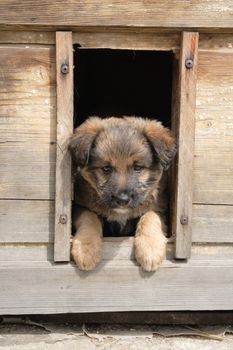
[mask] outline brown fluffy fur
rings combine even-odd
[[[166,208],[164,194],[164,169],[167,169],[175,153],[175,143],[170,131],[162,126],[159,122],[135,117],[112,118],[102,119],[93,116],[75,130],[70,142],[70,148],[74,163],[74,171],[76,183],[75,201],[79,206],[74,223],[76,231],[72,245],[72,255],[79,268],[83,270],[92,270],[101,259],[101,244],[103,220],[115,222],[124,227],[128,220],[138,218],[135,236],[135,258],[145,271],[153,271],[157,269],[164,258],[166,249],[165,226],[162,218]]]

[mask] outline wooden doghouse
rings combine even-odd
[[[24,0],[20,1],[2,0],[0,4],[0,314],[38,314],[127,311],[233,310],[233,16],[232,3],[228,0],[164,1],[72,1]],[[179,150],[173,169],[171,189],[171,226],[172,236],[168,246],[167,259],[156,273],[145,273],[135,264],[133,253],[133,238],[105,238],[103,260],[93,272],[80,272],[70,259],[71,217],[71,161],[67,149],[67,141],[73,130],[74,104],[79,117],[81,105],[85,113],[89,113],[88,98],[81,100],[74,91],[79,92],[79,81],[85,82],[86,72],[96,60],[97,53],[105,57],[114,71],[129,56],[142,57],[140,71],[146,70],[148,56],[150,61],[150,71],[154,80],[153,67],[157,73],[163,68],[164,76],[158,81],[169,93],[166,101],[161,102],[153,92],[153,83],[139,87],[142,95],[147,91],[155,108],[160,103],[160,107],[168,106],[167,118],[177,137]],[[160,56],[161,68],[156,59],[156,53]],[[85,66],[88,55],[90,66]],[[134,112],[140,115],[140,107]],[[117,60],[122,53],[123,59]],[[145,98],[144,107],[148,104]]]

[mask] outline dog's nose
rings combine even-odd
[[[115,196],[115,200],[118,205],[123,206],[127,205],[129,203],[130,199],[129,195],[126,192],[122,192],[120,193]]]

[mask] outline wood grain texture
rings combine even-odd
[[[56,262],[66,261],[70,261],[70,246],[71,224],[71,157],[68,150],[68,145],[69,139],[73,132],[73,57],[72,32],[56,32],[56,55],[57,77],[57,142],[56,165],[56,189],[55,212],[55,233],[54,258]],[[64,63],[67,65],[69,70],[67,74],[63,74],[61,71],[61,67]],[[65,222],[62,222],[62,215],[66,218]]]
[[[210,34],[202,33],[201,35],[200,33],[199,44],[199,52],[203,51],[210,52],[212,51],[217,52],[222,52],[220,53],[232,51],[233,45],[233,35],[232,33],[226,34],[220,33]]]
[[[37,31],[27,31],[13,30],[11,31],[7,30],[3,30],[5,31],[0,31],[0,43],[3,44],[29,44],[50,45],[55,45],[55,33],[53,32]]]
[[[194,192],[193,201],[197,204],[233,204],[233,164],[232,160],[233,146],[233,77],[232,73],[233,69],[233,48],[229,48],[228,50],[212,52],[200,52],[199,58],[197,92],[196,121],[194,175]]]
[[[173,221],[176,225],[173,229],[175,236],[175,258],[186,259],[190,257],[192,237],[191,236],[192,223],[191,225],[192,215],[192,185],[193,167],[194,147],[195,125],[195,103],[197,71],[197,63],[198,41],[199,34],[194,32],[183,32],[182,37],[180,53],[179,70],[179,114],[176,126],[178,137],[177,175],[177,184],[175,197],[176,201],[174,207],[173,214],[177,219]],[[187,59],[193,59],[193,67],[190,69],[186,68],[185,63]],[[182,217],[187,219],[187,223],[183,224],[181,223]]]
[[[8,25],[25,25],[36,26],[40,25],[61,28],[69,26],[117,26],[136,27],[183,28],[233,28],[233,13],[232,4],[230,0],[223,1],[219,0],[198,0],[194,1],[181,0],[174,2],[173,0],[147,1],[138,0],[136,1],[130,0],[126,2],[121,0],[117,0],[111,3],[107,0],[98,0],[92,1],[88,0],[76,1],[67,0],[52,2],[48,0],[24,0],[17,2],[14,0],[1,0],[0,7],[0,25],[4,26]]]
[[[37,260],[35,253],[35,243],[54,243],[54,201],[8,200],[0,200],[1,213],[0,214],[0,243],[7,243],[11,244],[11,249],[17,250],[18,244],[26,243],[25,252],[20,255],[18,250],[18,259],[28,259],[31,251],[31,256],[30,260]],[[193,205],[192,236],[192,242],[221,243],[233,243],[233,206],[203,205]],[[105,260],[112,259],[133,259],[133,238],[123,240],[115,238],[109,239],[105,238],[103,257]],[[48,257],[53,257],[53,244],[50,245],[37,246],[39,256],[45,261]],[[7,259],[8,248],[5,245],[4,259],[7,260],[13,256],[16,260],[15,254],[10,254]],[[168,252],[168,257],[172,254],[173,245],[169,245]],[[47,247],[49,247],[49,253],[47,254]]]
[[[179,34],[171,33],[160,33],[128,32],[118,31],[114,30],[102,32],[98,30],[94,31],[85,32],[81,31],[73,33],[73,43],[79,44],[83,48],[104,48],[121,49],[144,50],[175,50],[179,45]],[[0,31],[0,43],[9,44],[28,44],[49,45],[47,44],[55,45],[55,32],[33,31],[16,31]]]
[[[24,262],[36,263],[41,262],[48,262],[52,263],[54,259],[53,248],[53,244],[43,243],[29,243],[31,244],[25,243],[26,244],[20,243],[17,244],[13,243],[0,243],[0,262],[6,264],[16,264],[14,263],[20,264]]]
[[[53,142],[55,141],[56,109],[55,92],[55,54],[54,49],[49,46],[7,45],[0,45],[0,57],[1,61],[0,70],[1,81],[0,82],[0,160],[1,164],[0,171],[0,198],[37,199],[54,199],[55,149]]]
[[[0,242],[0,258],[1,264],[9,262],[14,265],[26,261],[33,263],[34,262],[53,262],[53,241],[46,243],[38,242],[24,243],[20,242],[16,243],[10,242]],[[124,261],[127,265],[129,261],[135,261],[134,250],[134,241],[133,237],[105,237],[103,240],[101,266],[107,264],[120,264],[124,265]],[[192,245],[192,264],[196,261],[206,261],[208,260],[213,261],[233,259],[233,247],[232,242],[223,245],[222,243],[219,245],[214,242],[212,243],[197,243]],[[163,263],[163,266],[170,266],[171,261],[179,263],[178,260],[174,260],[174,243],[170,241],[167,245],[166,254],[166,259]],[[101,268],[98,264],[98,269],[102,269]]]
[[[192,242],[206,242],[233,243],[233,206],[206,205],[194,205],[193,209],[192,232],[193,230],[192,238]]]
[[[141,33],[113,32],[109,31],[108,33],[102,32],[83,32],[73,33],[73,42],[80,45],[82,49],[83,48],[104,48],[119,49],[142,50],[159,50],[164,51],[174,50],[178,48],[180,35],[171,33],[172,34],[162,33]]]
[[[104,261],[92,272],[81,272],[72,264],[51,264],[51,262],[23,262],[19,263],[11,262],[0,262],[0,314],[33,314],[89,312],[132,311],[213,310],[229,310],[233,308],[233,258],[227,258],[217,259],[210,253],[185,262],[165,261],[159,270],[155,273],[145,273],[132,261]],[[218,252],[221,256],[221,248]]]
[[[52,201],[8,200],[0,200],[0,242],[10,243],[10,242],[33,243],[45,243],[54,241],[54,202]]]

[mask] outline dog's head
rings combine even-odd
[[[70,142],[70,148],[73,159],[81,175],[97,193],[101,205],[110,208],[119,213],[128,211],[138,207],[144,202],[151,191],[157,188],[162,175],[163,169],[167,169],[171,161],[175,154],[176,149],[174,140],[169,129],[164,128],[159,122],[135,117],[113,118],[101,119],[97,117],[92,117],[75,130]]]

